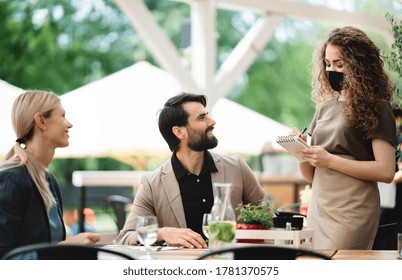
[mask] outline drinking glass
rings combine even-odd
[[[142,258],[145,259],[152,259],[151,254],[150,256],[151,246],[157,239],[157,235],[158,227],[157,218],[154,216],[138,216],[136,222],[136,227],[137,237],[140,242],[144,245],[146,252],[146,256]]]
[[[211,219],[211,214],[209,213],[204,213],[202,223],[202,227],[203,233],[205,236],[205,237],[209,239],[209,223]]]

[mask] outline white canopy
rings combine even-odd
[[[74,125],[70,132],[70,146],[57,151],[56,155],[63,156],[78,156],[93,155],[100,156],[133,155],[137,153],[169,153],[168,146],[160,134],[157,123],[157,112],[161,108],[168,98],[178,93],[181,89],[172,75],[146,62],[140,62],[127,68],[61,96],[67,119]],[[211,111],[212,117],[216,120],[215,133],[219,140],[219,144],[216,150],[231,153],[258,154],[265,142],[271,141],[279,134],[288,133],[289,128],[249,109],[224,98],[220,98]]]
[[[72,123],[73,127],[70,131],[70,146],[57,151],[56,155],[71,156],[83,156],[87,155],[106,156],[121,154],[132,154],[144,151],[157,153],[169,151],[167,144],[160,135],[157,124],[157,112],[168,98],[176,94],[179,90],[178,85],[169,74],[146,62],[140,62],[94,82],[88,84],[61,96],[67,119]]]
[[[8,83],[0,79],[0,121],[1,119],[0,126],[0,155],[3,155],[8,152],[15,143],[16,137],[12,127],[11,118],[12,104],[13,106],[14,101],[19,94],[23,92],[23,90]]]
[[[260,153],[265,143],[271,142],[274,148],[282,149],[276,142],[276,136],[289,134],[290,128],[280,123],[250,109],[225,98],[220,98],[215,104],[212,109],[212,117],[216,120],[215,133],[219,141],[219,145],[215,150],[220,152],[250,154],[254,154],[255,155]]]

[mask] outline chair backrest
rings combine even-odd
[[[397,236],[398,230],[397,223],[391,223],[389,224],[384,224],[379,226],[377,230],[376,236],[373,245],[373,250],[397,250]]]
[[[110,259],[121,260],[134,260],[135,258],[123,253],[108,249],[96,246],[74,245],[59,245],[48,243],[42,243],[30,245],[22,246],[14,249],[5,254],[2,259],[5,260],[19,260],[23,259],[46,260],[98,260],[105,259],[112,260]]]
[[[284,205],[278,208],[277,211],[280,212],[294,214],[301,215],[300,212],[300,202],[296,202],[298,203],[292,203]]]
[[[132,204],[133,202],[132,200],[126,197],[119,195],[111,195],[106,198],[106,204],[107,206],[112,208],[114,216],[115,223],[117,227],[118,231],[120,231],[124,226],[126,219],[126,206]]]
[[[291,247],[270,246],[266,245],[257,245],[255,246],[243,246],[226,248],[218,250],[212,250],[202,255],[197,258],[199,260],[210,258],[214,256],[217,256],[228,253],[233,253],[233,259],[238,260],[294,260],[303,257],[310,259],[315,259],[330,260],[331,258],[323,254],[303,249],[299,249]]]

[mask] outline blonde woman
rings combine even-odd
[[[9,152],[5,155],[0,164],[0,257],[10,250],[23,245],[46,242],[61,243],[93,244],[99,241],[99,235],[94,233],[83,233],[66,240],[65,228],[63,221],[63,209],[61,193],[57,180],[48,169],[54,155],[56,148],[69,146],[69,137],[68,132],[72,125],[65,117],[65,111],[58,96],[51,92],[39,91],[29,91],[22,94],[15,100],[12,110],[12,124],[17,137],[15,144]]]

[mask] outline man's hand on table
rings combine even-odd
[[[181,228],[165,227],[163,228],[159,228],[158,233],[158,240],[163,240],[169,245],[181,245],[187,248],[191,248],[191,249],[195,248],[200,249],[208,247],[205,241],[201,235],[187,228],[185,229]]]

